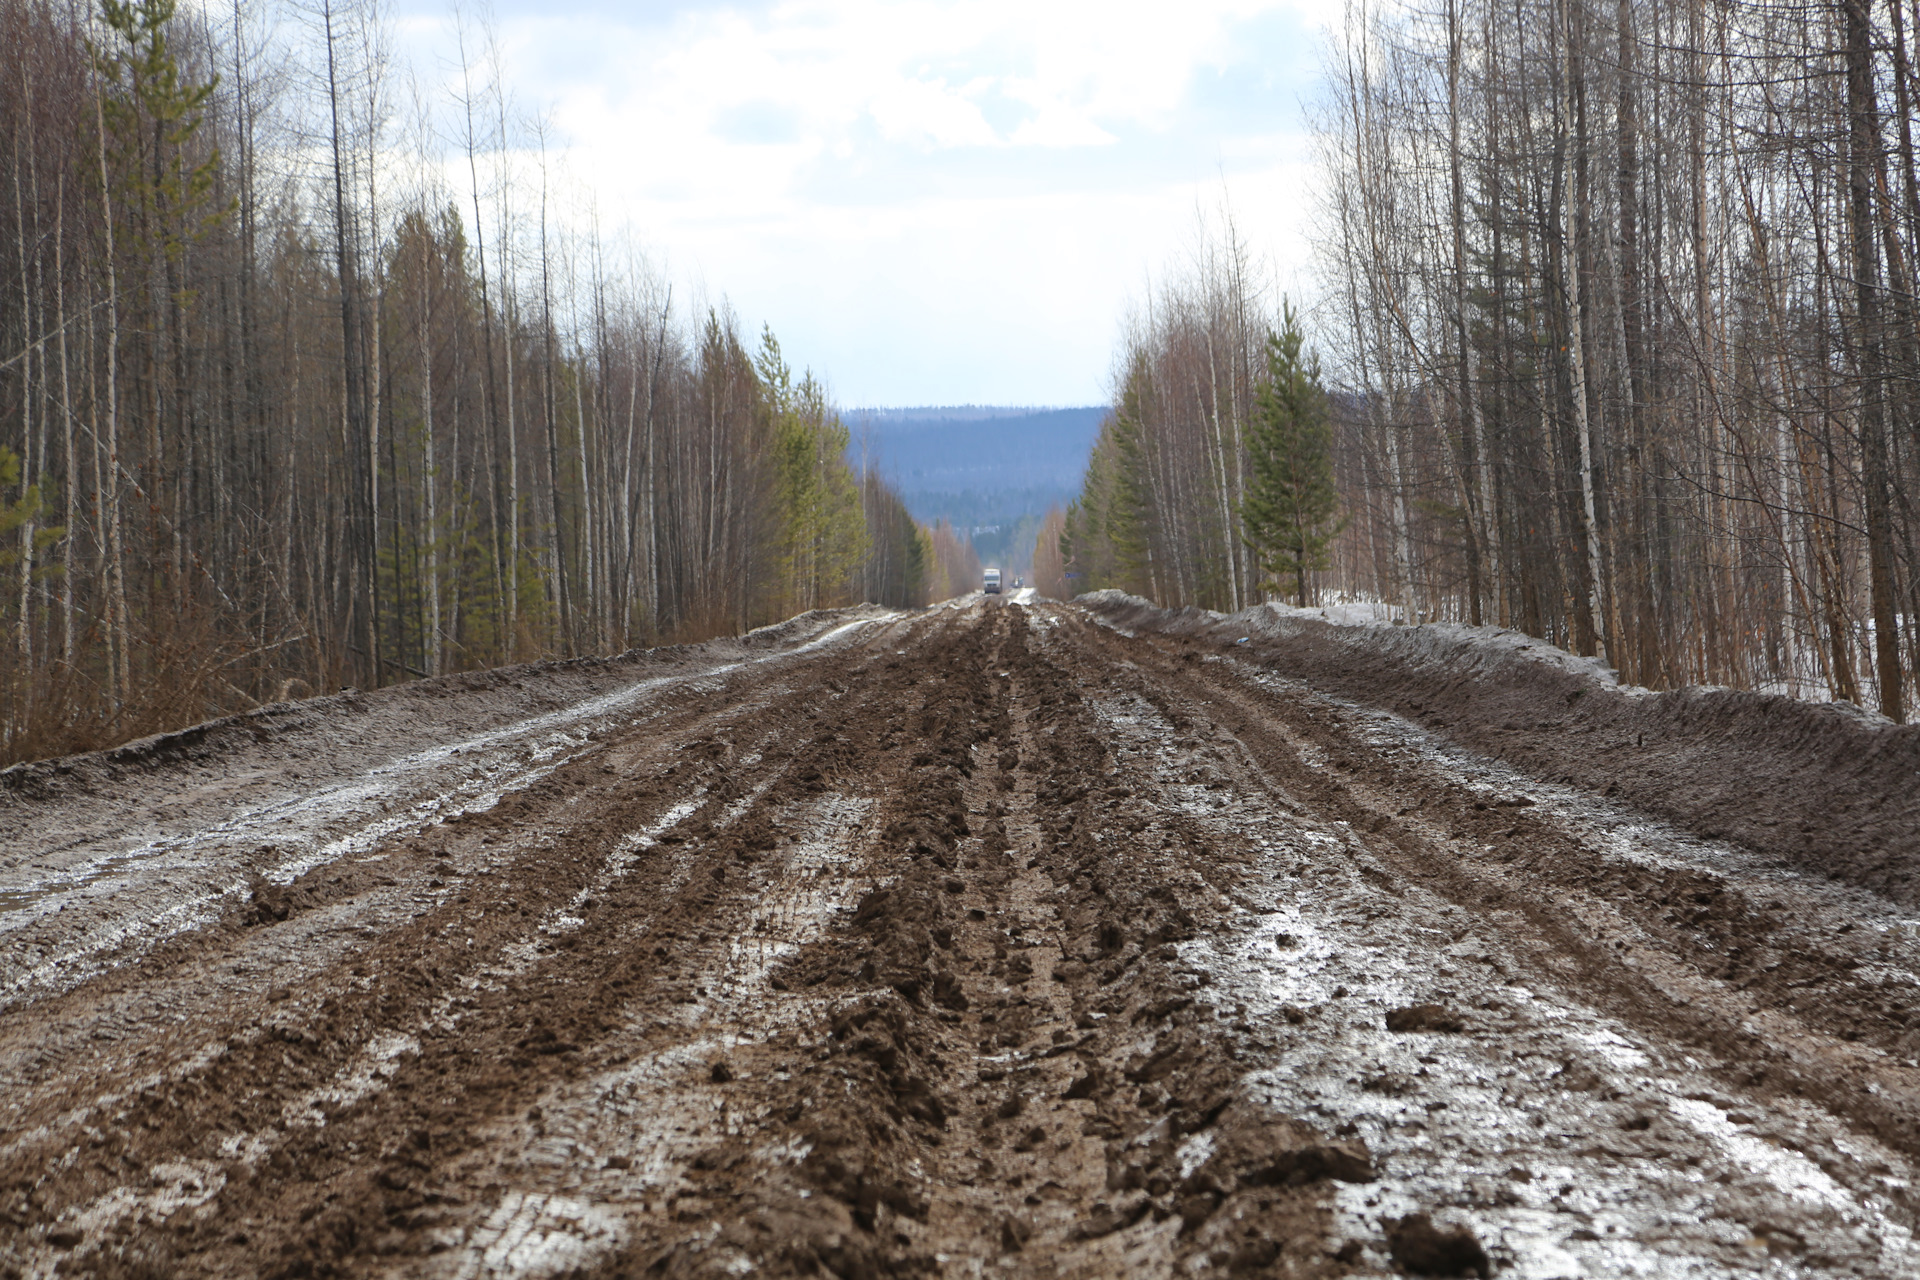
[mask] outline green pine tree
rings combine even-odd
[[[781,530],[778,560],[790,611],[838,604],[845,595],[868,551],[868,535],[858,482],[845,458],[851,434],[827,403],[824,387],[807,372],[797,383],[769,326],[754,361],[761,392],[772,419],[771,441],[774,485]]]
[[[139,213],[129,230],[136,241],[158,248],[166,260],[178,264],[190,244],[207,233],[234,208],[234,201],[213,202],[221,158],[216,146],[196,165],[188,167],[185,147],[198,132],[221,79],[216,75],[203,82],[185,76],[168,43],[178,0],[101,0],[100,19],[114,37],[91,47],[96,68],[116,89],[101,104],[129,186],[125,194]]]
[[[1153,393],[1152,380],[1144,358],[1136,358],[1122,392],[1121,402],[1108,427],[1112,453],[1110,486],[1105,507],[1105,532],[1118,585],[1128,592],[1150,598],[1156,596],[1153,557],[1152,529],[1156,522],[1148,460],[1149,432],[1146,424],[1147,402]]]
[[[13,503],[0,503],[0,568],[8,568],[19,562],[22,553],[17,549],[21,540],[14,536],[24,525],[47,517],[52,505],[44,500],[40,484],[24,487]],[[21,456],[0,444],[0,492],[13,488],[21,479]],[[35,530],[34,549],[43,549],[57,543],[65,534],[65,527]],[[34,577],[48,577],[58,572],[59,565],[43,566],[34,570]]]
[[[1263,571],[1278,582],[1291,577],[1298,604],[1308,604],[1308,573],[1328,567],[1327,549],[1346,521],[1339,515],[1332,460],[1332,437],[1328,399],[1321,384],[1317,357],[1303,355],[1304,337],[1294,310],[1283,302],[1283,328],[1267,338],[1268,378],[1259,389],[1256,411],[1247,437],[1253,481],[1241,507],[1242,534],[1256,553]]]

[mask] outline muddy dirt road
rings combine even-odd
[[[1530,1276],[1920,1275],[1913,1165],[1920,1148],[1919,916],[1890,897],[1682,830],[1581,786],[1543,780],[1393,713],[1314,687],[1249,645],[1121,627],[1080,607],[974,598],[909,616],[870,610],[808,616],[742,641],[456,679],[300,704],[104,756],[9,772],[0,806],[0,1276],[1485,1275]]]

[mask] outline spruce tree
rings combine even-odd
[[[1332,462],[1332,436],[1327,395],[1320,382],[1317,357],[1303,356],[1304,337],[1292,306],[1283,304],[1283,328],[1267,337],[1267,377],[1258,390],[1256,411],[1247,437],[1253,481],[1241,506],[1242,534],[1255,551],[1263,573],[1277,580],[1292,577],[1298,604],[1308,604],[1308,573],[1328,567],[1327,549],[1345,522],[1339,517]]]
[[[858,483],[845,459],[851,433],[828,405],[825,390],[809,371],[796,383],[769,325],[764,330],[755,368],[765,409],[771,419],[770,441],[779,529],[779,562],[787,598],[784,607],[793,612],[834,603],[834,593],[850,581],[868,551],[867,523]]]
[[[1144,361],[1136,360],[1125,384],[1120,405],[1107,427],[1112,441],[1111,485],[1106,504],[1106,538],[1112,552],[1117,583],[1125,591],[1149,598],[1159,597],[1153,561],[1153,528],[1156,523],[1148,454],[1151,439],[1146,424],[1147,402],[1154,391]]]

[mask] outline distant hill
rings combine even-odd
[[[929,407],[856,409],[842,414],[854,437],[850,451],[857,462],[863,457],[889,479],[915,518],[928,523],[944,518],[971,535],[982,557],[1021,573],[1030,563],[1034,530],[1049,506],[1069,503],[1077,493],[1093,441],[1108,410],[1104,407],[1039,408],[965,405]]]
[[[1046,409],[958,406],[954,407],[862,409],[844,415],[858,451],[864,434],[881,470],[906,493],[980,493],[1033,489],[1076,491],[1105,407]]]
[[[971,536],[980,557],[1019,574],[1033,561],[1033,538],[1048,507],[1066,507],[1075,497],[1106,407],[1102,405],[1080,409],[1034,409],[996,405],[939,405],[920,409],[857,409],[841,415],[852,431],[852,458],[865,460],[889,480],[916,520],[930,524],[943,518]]]

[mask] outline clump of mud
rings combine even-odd
[[[1492,1273],[1491,1263],[1471,1230],[1459,1227],[1448,1229],[1437,1227],[1425,1213],[1405,1216],[1388,1224],[1387,1237],[1390,1253],[1395,1263],[1413,1275],[1442,1277],[1465,1276],[1489,1277]]]

